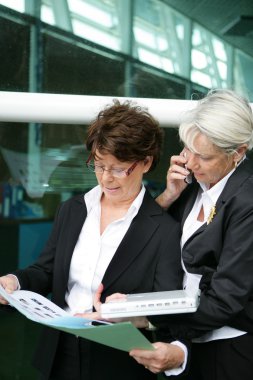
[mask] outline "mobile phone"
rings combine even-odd
[[[187,175],[185,179],[184,178],[185,183],[190,184],[192,183],[192,173],[191,173]],[[189,171],[189,168],[188,170],[187,165],[185,165],[185,169]]]
[[[190,184],[192,183],[192,173],[190,172],[191,173],[187,175],[185,179],[184,178],[185,183]],[[187,164],[184,165],[184,166],[186,170],[191,171],[187,168]],[[184,152],[184,157],[186,157],[186,152]]]

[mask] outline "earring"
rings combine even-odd
[[[234,164],[234,168],[236,169],[238,165],[238,161],[235,161]]]

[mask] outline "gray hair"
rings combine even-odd
[[[184,119],[179,128],[180,139],[190,150],[194,151],[194,141],[196,136],[200,133],[206,136],[214,145],[228,154],[234,153],[240,145],[247,144],[249,151],[253,146],[253,116],[251,107],[248,101],[233,91],[229,90],[212,90],[201,100],[195,108],[187,112]]]

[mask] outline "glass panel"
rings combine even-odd
[[[230,46],[197,24],[194,24],[192,39],[193,48],[191,52],[192,69],[191,74],[191,80],[208,88],[217,87],[227,87],[231,85],[230,79],[228,76],[228,66],[232,64],[229,58],[231,55],[231,46]]]
[[[1,59],[0,62],[0,91],[28,91],[28,75],[29,53],[29,27],[3,18],[1,18],[0,48]]]
[[[154,0],[139,0],[135,2],[133,26],[135,44],[134,55],[141,61],[170,73],[175,73],[182,76],[188,76],[188,71],[186,62],[189,61],[187,34],[185,29],[189,28],[190,21],[185,17],[172,9],[162,2],[158,2]]]
[[[102,4],[101,5],[101,1],[99,5],[94,2],[94,4],[90,3],[87,0],[86,2],[82,0],[68,0],[69,8],[70,11],[76,14],[80,17],[91,20],[97,24],[109,28],[113,27],[113,15],[109,10],[101,9],[100,7],[106,3]]]
[[[25,10],[25,0],[0,0],[0,4],[12,9],[17,10],[15,11],[24,12]]]
[[[79,20],[74,19],[72,20],[73,30],[75,34],[84,38],[88,40],[91,40],[96,43],[117,51],[121,50],[120,49],[120,43],[119,39],[103,31],[99,30],[95,27],[88,25],[85,24]]]
[[[114,55],[103,55],[88,49],[77,44],[55,38],[45,33],[44,42],[44,50],[45,58],[43,92],[56,93],[76,94],[99,95],[106,95],[117,96],[119,93],[119,88],[124,81],[124,65],[123,60]]]
[[[121,36],[117,0],[109,0],[111,1],[103,0],[68,0],[68,4],[71,18],[72,20],[73,32],[77,35],[101,45],[117,51],[121,51]]]
[[[209,75],[202,72],[196,70],[192,70],[191,75],[191,80],[196,83],[198,83],[208,88],[212,88],[213,84],[213,83]],[[215,85],[214,87],[216,87]]]
[[[55,25],[55,19],[53,11],[51,7],[45,4],[42,4],[41,9],[41,19],[42,21],[52,25]]]
[[[138,66],[136,66],[134,74],[129,81],[124,84],[132,87],[132,96],[139,97],[173,99],[181,99],[185,98],[185,84],[171,80],[164,76],[154,70],[146,70]]]
[[[223,41],[216,39],[218,38],[213,37],[212,42],[213,47],[216,58],[221,60],[225,62],[227,61],[227,51],[226,53],[224,42],[221,42]]]
[[[197,69],[201,70],[207,67],[208,63],[207,57],[206,57],[205,53],[202,52],[196,49],[192,49],[192,62],[194,63],[194,67]]]
[[[30,153],[28,149],[28,126],[25,124],[1,123],[0,127],[1,141],[0,170],[1,193],[2,195],[0,203],[1,214],[3,218],[12,219],[34,219],[38,218],[43,219],[53,218],[57,207],[58,203],[75,193],[87,191],[96,184],[96,180],[95,175],[87,170],[85,163],[87,156],[84,145],[85,137],[85,126],[44,125],[41,131],[40,142],[37,153]],[[16,139],[11,138],[15,130]]]
[[[124,81],[124,64],[122,60],[112,56],[114,55],[106,56],[71,43],[67,41],[60,40],[49,35],[45,35],[44,49],[46,58],[46,63],[44,69],[44,79],[43,92],[58,93],[92,95],[113,95],[117,96],[119,92],[119,87]]]
[[[234,78],[235,84],[235,89],[243,94],[247,94],[249,99],[253,102],[253,85],[252,81],[253,63],[253,58],[240,51],[236,48],[235,53]]]

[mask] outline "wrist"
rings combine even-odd
[[[175,347],[174,348],[175,359],[177,363],[177,367],[180,368],[185,369],[186,364],[188,357],[188,350],[187,348],[182,342],[178,341],[174,341],[169,344]]]
[[[173,196],[170,191],[166,189],[164,192],[159,195],[156,199],[157,202],[162,208],[167,209],[168,209],[171,205],[177,198],[177,196]]]

